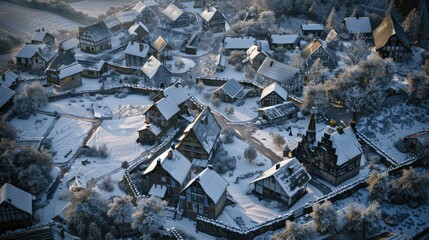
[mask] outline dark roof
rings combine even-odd
[[[414,138],[416,139],[424,146],[429,146],[429,130],[425,130],[411,135],[406,136],[405,138],[412,139],[410,138]]]
[[[270,119],[275,119],[283,117],[288,115],[292,113],[296,113],[299,112],[299,109],[294,103],[290,102],[285,102],[278,104],[258,109],[258,112],[262,112],[263,113]]]
[[[322,41],[318,38],[316,38],[310,43],[302,50],[301,55],[303,58],[307,60],[313,53],[317,51],[320,47],[325,50],[328,54],[334,61],[338,61],[338,59],[336,53],[331,49],[325,46],[324,45]],[[313,63],[309,63],[307,62],[308,65],[310,65]]]
[[[221,89],[223,89],[226,94],[232,98],[237,98],[241,97],[244,89],[244,86],[235,80],[233,79],[230,80],[214,91],[216,92],[220,90]]]
[[[0,107],[3,107],[16,93],[15,91],[11,90],[8,86],[1,84],[0,85]]]
[[[58,54],[53,60],[48,67],[47,70],[54,70],[54,71],[58,69],[62,66],[68,66],[73,64],[76,63],[76,59],[72,52],[68,51],[65,51],[65,52]]]
[[[280,83],[289,84],[293,83],[300,72],[300,69],[296,68],[290,66],[267,57],[263,62],[259,68],[257,72],[257,74],[258,74],[271,79]]]
[[[379,49],[385,46],[386,42],[387,43],[391,36],[396,35],[400,41],[404,44],[404,46],[411,50],[411,46],[407,38],[401,25],[396,19],[394,16],[387,15],[380,24],[373,32],[374,40],[376,49]]]
[[[84,30],[85,31],[90,35],[95,42],[99,41],[108,37],[111,37],[111,33],[109,29],[105,23],[101,21],[94,24],[86,27]]]

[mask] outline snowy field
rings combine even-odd
[[[126,161],[132,161],[138,157],[151,146],[144,146],[136,142],[138,135],[137,130],[142,127],[144,118],[140,116],[138,117],[131,117],[122,119],[108,120],[104,120],[100,126],[89,141],[87,145],[91,147],[98,147],[105,144],[107,148],[108,156],[106,159],[94,157],[79,157],[71,168],[69,173],[70,177],[75,175],[81,171],[87,179],[99,177],[112,171],[121,166],[121,162]],[[88,159],[91,163],[88,165],[83,165],[81,162]]]
[[[229,182],[228,191],[236,202],[237,201],[238,205],[228,205],[218,219],[219,220],[231,226],[240,227],[235,221],[236,217],[242,217],[245,227],[253,226],[291,211],[302,207],[306,203],[314,199],[323,195],[322,193],[309,184],[307,189],[308,193],[304,196],[290,208],[287,208],[277,202],[268,200],[269,199],[260,200],[253,194],[248,194],[253,188],[253,184],[249,183],[258,177],[262,173],[257,173],[244,179],[239,179],[237,184],[236,181],[238,176],[259,171],[263,172],[272,166],[271,161],[261,154],[259,152],[257,158],[250,163],[243,157],[243,150],[249,146],[235,137],[234,143],[223,145],[230,155],[228,156],[236,156],[237,162],[237,168],[231,175],[229,172],[221,176]]]
[[[59,118],[54,127],[50,133],[46,138],[52,138],[52,150],[57,153],[53,157],[53,163],[61,163],[66,162],[71,159],[84,140],[93,124],[89,122],[82,121],[66,118]]]
[[[167,62],[167,66],[172,73],[175,74],[186,73],[184,72],[190,71],[188,70],[196,65],[196,64],[192,59],[179,56],[173,56],[173,59],[168,61]],[[175,62],[181,60],[182,60],[184,64],[185,65],[181,68],[180,69],[176,67]]]
[[[29,119],[18,119],[17,117],[13,118],[10,122],[17,130],[19,132],[17,132],[19,137],[43,137],[52,123],[54,119],[54,117],[42,114],[35,114],[31,115],[30,115]]]
[[[141,95],[129,94],[124,99],[117,98],[113,95],[106,95],[100,100],[96,100],[96,97],[92,96],[84,97],[81,96],[77,97],[64,99],[48,103],[47,105],[41,108],[41,110],[50,112],[54,112],[56,111],[61,114],[70,114],[81,117],[90,118],[94,118],[91,105],[95,103],[99,104],[103,106],[108,106],[112,111],[114,118],[119,118],[119,110],[122,109],[122,105],[139,105],[144,106],[152,104],[152,102],[149,98],[149,96]]]
[[[425,101],[419,106],[413,106],[403,102],[389,108],[386,108],[381,111],[375,116],[361,118],[358,122],[358,129],[364,134],[378,147],[392,157],[395,161],[400,162],[404,161],[407,157],[408,153],[402,153],[394,146],[395,142],[399,141],[404,137],[411,134],[416,133],[429,128],[429,101]]]
[[[111,7],[120,7],[127,3],[130,3],[134,1],[130,0],[124,0],[120,1],[112,0],[82,0],[70,3],[70,6],[76,10],[84,13],[90,15],[88,16],[98,18],[99,15],[104,14],[105,14],[107,10]]]
[[[2,1],[0,1],[0,23],[0,33],[7,35],[16,35],[21,36],[26,38],[30,38],[36,29],[44,28],[48,31],[52,33],[56,33],[60,30],[75,30],[81,25],[77,23],[61,16],[53,13],[41,10],[23,7]]]

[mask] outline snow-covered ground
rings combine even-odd
[[[196,65],[196,64],[193,60],[188,58],[177,56],[173,56],[173,59],[168,61],[167,62],[167,66],[172,73],[184,73],[188,71],[190,71],[188,70]],[[176,61],[180,61],[178,60],[182,60],[184,64],[185,65],[181,68],[180,69],[175,65]]]
[[[418,106],[411,105],[406,103],[400,103],[389,108],[386,108],[381,111],[375,116],[361,118],[358,122],[358,129],[364,134],[378,147],[393,158],[395,161],[400,162],[404,161],[407,157],[408,153],[402,153],[394,146],[395,142],[399,141],[404,137],[411,134],[416,133],[429,128],[429,101],[425,101]]]
[[[18,119],[17,117],[13,118],[10,122],[18,131],[18,136],[21,137],[43,137],[46,132],[52,123],[54,119],[54,117],[42,114],[35,114],[31,115],[30,115],[29,119]]]
[[[91,109],[91,105],[97,103],[103,106],[107,106],[111,109],[115,119],[115,114],[117,113],[117,109],[121,109],[121,105],[140,105],[144,106],[152,104],[152,102],[149,98],[149,96],[141,95],[129,94],[124,99],[117,98],[113,95],[106,95],[100,100],[96,100],[96,97],[92,96],[86,97],[80,97],[68,98],[48,103],[47,105],[41,108],[41,110],[50,112],[54,112],[56,111],[61,114],[70,114],[81,117],[92,118],[94,117],[93,113]]]
[[[81,0],[79,1],[71,2],[70,5],[73,8],[78,11],[80,11],[92,17],[98,18],[99,15],[104,14],[105,14],[108,9],[112,7],[120,7],[127,3],[134,2],[131,0],[124,0],[120,1],[110,0]]]
[[[89,130],[92,126],[92,123],[68,118],[60,117],[54,127],[50,133],[46,138],[52,138],[52,150],[56,153],[53,158],[54,163],[61,163],[66,162],[71,159],[76,151],[80,146],[87,135]]]
[[[253,162],[249,163],[243,156],[243,151],[249,145],[235,138],[234,143],[224,145],[225,150],[227,150],[230,156],[236,156],[237,162],[236,171],[235,169],[231,175],[229,172],[221,176],[229,182],[228,191],[235,201],[237,201],[238,205],[227,206],[218,219],[219,220],[231,226],[240,227],[244,226],[238,226],[234,219],[238,217],[242,218],[245,227],[253,226],[293,210],[300,208],[308,202],[323,195],[322,193],[309,184],[307,189],[308,193],[303,197],[289,209],[284,207],[280,204],[265,199],[260,201],[253,193],[248,194],[253,188],[253,184],[249,183],[259,176],[264,171],[271,167],[272,165],[271,161],[259,153],[257,158]],[[244,179],[239,179],[237,184],[236,181],[238,176],[254,172],[261,171],[261,173],[257,173]]]

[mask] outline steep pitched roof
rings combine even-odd
[[[255,44],[256,45],[253,45],[249,48],[246,51],[247,58],[248,60],[252,60],[254,59],[261,54],[262,54],[266,57],[268,56],[264,51],[260,49],[260,46]]]
[[[287,116],[290,114],[299,112],[299,109],[294,103],[290,102],[285,102],[278,104],[258,109],[257,111],[259,112],[263,112],[269,119],[275,119]]]
[[[56,56],[52,62],[51,62],[46,71],[52,71],[57,72],[60,79],[66,78],[66,77],[74,75],[83,71],[84,70],[82,66],[77,62],[74,56],[70,51],[66,51]]]
[[[18,79],[20,79],[19,75],[16,74],[10,70],[7,70],[2,76],[2,78],[0,80],[0,85],[3,85],[9,87],[15,83]]]
[[[48,61],[52,59],[55,55],[55,53],[48,48],[46,44],[30,44],[26,43],[18,52],[15,57],[24,58],[28,58],[26,59],[33,57],[37,52],[44,60]]]
[[[372,31],[371,25],[370,21],[368,17],[347,17],[349,18],[344,18],[343,22],[344,22],[347,32],[350,33],[354,34],[361,33],[371,33]]]
[[[139,29],[143,29],[146,33],[149,33],[149,31],[146,26],[142,23],[141,22],[137,22],[128,29],[128,33],[131,35],[136,34],[135,32]]]
[[[403,138],[414,138],[418,140],[423,146],[429,146],[429,130],[425,130],[411,135],[409,135]]]
[[[273,176],[287,195],[290,197],[300,190],[303,186],[309,182],[311,178],[310,176],[304,168],[302,164],[295,158],[290,158],[292,159],[287,159],[280,162],[274,165],[270,168],[264,172],[257,178],[250,183],[254,183],[260,181],[269,177]]]
[[[324,29],[323,25],[322,24],[306,23],[301,25],[301,29],[305,31],[323,31]]]
[[[12,90],[8,87],[2,84],[0,86],[0,107],[1,107],[11,99],[16,93],[16,92]]]
[[[137,13],[135,14],[140,14],[144,9],[147,6],[141,1],[140,1],[131,9],[133,10]]]
[[[327,36],[326,37],[325,41],[328,43],[330,43],[335,40],[338,34],[337,33],[334,29],[331,29]]]
[[[381,48],[387,43],[391,36],[396,35],[404,45],[406,47],[411,50],[411,46],[408,40],[405,35],[404,31],[401,25],[396,19],[396,18],[389,15],[387,15],[380,24],[373,32],[374,40],[376,49],[380,49]]]
[[[160,68],[165,68],[168,72],[168,69],[157,59],[153,56],[151,56],[143,66],[141,69],[144,74],[150,79],[152,79],[156,74]]]
[[[301,69],[295,68],[267,57],[263,62],[259,68],[257,72],[257,74],[264,76],[280,83],[290,84],[294,82],[295,78],[299,75]]]
[[[206,22],[210,22],[213,17],[217,14],[225,18],[218,10],[217,8],[213,7],[208,7],[200,14],[201,18],[203,18]]]
[[[166,8],[162,10],[162,13],[166,16],[173,21],[176,21],[184,12],[175,5],[172,3],[170,3]]]
[[[271,42],[274,44],[290,44],[298,42],[299,38],[299,34],[272,34],[270,38],[271,38]]]
[[[148,130],[154,134],[156,136],[158,136],[161,132],[161,131],[156,125],[152,124],[145,124],[144,126],[137,130],[139,132],[144,130]]]
[[[73,38],[66,40],[60,43],[60,47],[65,51],[70,50],[74,48],[78,48],[77,47],[79,44],[79,40],[76,38]]]
[[[261,94],[260,100],[261,98],[261,100],[271,93],[274,92],[276,93],[286,101],[287,99],[288,93],[281,85],[276,82],[273,83],[264,88]]]
[[[38,30],[40,31],[36,31],[33,35],[32,34],[31,41],[38,41],[42,42],[46,35],[48,34],[52,36],[52,37],[54,36],[48,33],[49,32]]]
[[[101,70],[105,63],[105,61],[103,60],[98,59],[94,58],[86,58],[84,59],[77,59],[78,63],[85,69],[83,70],[90,70],[101,71]]]
[[[175,84],[163,90],[164,97],[168,97],[178,105],[179,105],[188,100],[189,98],[189,96],[185,91],[181,85]]]
[[[103,20],[102,22],[110,29],[117,26],[121,25],[121,23],[119,19],[116,14],[111,14],[113,15],[108,16],[104,19]]]
[[[224,48],[227,49],[247,49],[251,47],[255,42],[255,38],[253,37],[225,37],[224,42]]]
[[[152,47],[158,52],[162,52],[162,51],[171,49],[171,48],[166,40],[161,36],[160,36],[153,42]]]
[[[302,50],[301,55],[305,60],[306,58],[307,65],[311,65],[313,63],[309,62],[308,63],[308,58],[315,52],[320,48],[321,48],[335,61],[339,61],[335,52],[329,48],[325,46],[319,38],[316,38],[310,43]]]
[[[124,52],[124,54],[140,57],[144,58],[145,57],[148,55],[149,47],[149,45],[145,43],[140,43],[132,41],[130,41],[127,46],[127,47]]]
[[[201,187],[207,196],[208,196],[216,205],[224,193],[227,189],[228,185],[229,185],[227,181],[216,172],[209,168],[207,168],[204,170],[189,182],[187,185],[181,192],[185,191],[187,188],[191,186],[194,182],[198,182]]]
[[[183,185],[189,172],[191,168],[191,164],[188,159],[175,149],[168,149],[152,161],[151,163],[143,173],[145,175],[155,170],[158,163],[162,169],[169,173],[171,177],[177,181],[181,185]],[[170,159],[168,158],[170,150],[172,158]]]
[[[332,142],[332,147],[335,148],[335,152],[337,156],[337,166],[340,166],[352,159],[361,154],[362,152],[361,146],[357,139],[356,135],[351,127],[347,127],[343,129],[343,133],[341,133],[334,128],[329,126],[325,128],[324,134],[329,136],[329,138]]]
[[[170,100],[172,99],[168,97],[164,97],[154,104],[160,112],[165,119],[167,120],[171,119],[174,115],[178,113],[180,110],[173,100]]]
[[[134,22],[136,18],[136,14],[134,10],[133,12],[132,10],[130,11],[121,11],[117,13],[116,14],[116,15],[118,19],[122,24],[125,23]]]
[[[185,130],[183,136],[179,139],[181,140],[178,145],[179,147],[192,129],[197,138],[202,145],[206,152],[210,153],[214,147],[218,139],[220,134],[221,128],[211,111],[209,107],[206,107]]]
[[[222,89],[223,89],[226,94],[230,97],[232,98],[236,98],[242,95],[244,88],[244,86],[240,83],[233,79],[232,79],[228,81],[220,87],[213,92],[216,92]]]
[[[108,27],[104,21],[101,21],[86,27],[85,29],[84,27],[84,32],[87,32],[92,39],[96,42],[109,37],[112,35]]]
[[[23,211],[32,215],[32,201],[34,197],[33,195],[16,187],[11,184],[7,183],[6,183],[1,187],[0,192],[0,205],[4,202],[6,202]]]

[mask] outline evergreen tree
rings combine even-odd
[[[411,42],[413,42],[417,41],[420,37],[421,32],[420,31],[421,24],[420,21],[420,15],[415,8],[408,13],[408,14],[404,21],[403,20],[402,26],[408,38]]]
[[[331,30],[335,28],[335,24],[336,24],[335,20],[336,14],[335,7],[333,7],[330,12],[327,18],[325,28],[325,32],[327,33]]]

